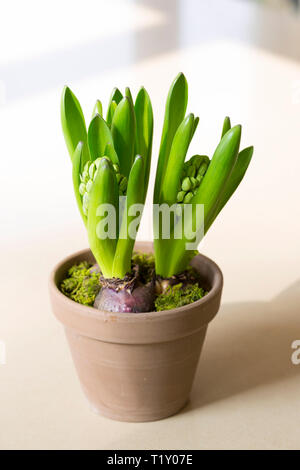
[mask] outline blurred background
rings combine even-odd
[[[244,182],[206,237],[201,249],[218,261],[234,280],[234,289],[225,290],[226,295],[237,294],[244,297],[255,289],[258,295],[271,296],[296,273],[290,271],[296,253],[287,254],[284,245],[297,246],[298,234],[291,232],[291,216],[299,213],[298,157],[300,120],[300,14],[297,1],[211,0],[129,0],[44,1],[30,0],[25,2],[13,0],[6,5],[0,20],[0,35],[2,46],[0,54],[0,113],[3,169],[1,173],[3,238],[11,257],[18,250],[31,262],[45,263],[45,274],[52,264],[66,254],[87,245],[86,233],[78,215],[72,188],[70,163],[61,132],[59,105],[62,87],[67,83],[80,100],[88,122],[95,100],[100,97],[105,106],[114,85],[122,89],[128,84],[135,94],[141,85],[145,86],[153,101],[155,118],[152,181],[154,176],[166,97],[171,82],[180,70],[184,72],[190,85],[188,110],[200,116],[200,125],[189,151],[211,155],[218,141],[224,116],[229,115],[234,123],[243,124],[242,146],[253,144],[255,148],[253,161]],[[144,216],[139,238],[151,240],[151,194],[149,194],[147,211]],[[256,262],[265,268],[264,286],[257,285]],[[274,256],[284,277],[268,278],[274,268]],[[241,271],[247,270],[246,278],[240,276]]]
[[[300,251],[299,246],[300,212],[300,9],[298,0],[43,0],[11,0],[2,6],[0,20],[0,49],[1,227],[1,288],[0,338],[4,339],[7,347],[7,365],[0,370],[5,375],[0,392],[2,424],[20,421],[20,425],[6,432],[5,444],[29,446],[39,439],[46,445],[56,445],[54,433],[46,434],[57,429],[60,402],[66,412],[83,442],[85,438],[84,428],[76,423],[77,415],[73,412],[77,407],[57,385],[57,376],[62,380],[67,376],[73,393],[77,394],[73,369],[64,359],[68,354],[60,325],[52,317],[48,300],[47,283],[50,270],[61,258],[87,246],[87,238],[74,198],[71,177],[71,166],[60,125],[60,98],[63,85],[68,84],[80,101],[88,122],[97,98],[101,99],[105,109],[112,88],[130,86],[134,95],[143,84],[151,96],[155,116],[153,153],[151,177],[153,183],[159,145],[166,97],[170,84],[179,71],[185,72],[189,85],[188,111],[200,116],[200,123],[189,152],[212,155],[220,137],[223,119],[228,114],[233,124],[243,124],[242,147],[254,145],[254,156],[245,180],[209,231],[199,249],[220,264],[225,276],[224,302],[269,301],[299,280]],[[140,239],[151,240],[151,195],[150,191],[139,235]],[[107,433],[114,445],[116,428],[107,423]],[[58,437],[66,440],[69,430],[67,424]],[[146,435],[131,434],[132,443]],[[125,440],[126,428],[118,424],[120,432]],[[21,361],[26,350],[26,365]],[[173,449],[175,439],[167,444]],[[35,406],[39,413],[31,413]],[[245,430],[245,443],[249,437]]]

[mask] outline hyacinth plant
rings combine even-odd
[[[128,232],[130,225],[137,217],[129,209],[137,204],[144,204],[147,192],[151,160],[153,129],[153,113],[150,99],[144,88],[140,89],[134,103],[130,90],[126,88],[124,96],[117,88],[113,90],[104,120],[101,101],[97,100],[88,129],[78,100],[67,86],[63,91],[61,107],[62,126],[67,146],[72,160],[74,189],[79,210],[87,230],[90,246],[100,270],[97,274],[100,279],[101,289],[93,304],[96,308],[112,311],[127,312],[147,312],[154,308],[165,309],[167,304],[173,306],[186,304],[204,295],[204,290],[188,267],[198,244],[236,189],[243,178],[253,154],[253,146],[240,151],[241,125],[231,127],[230,119],[225,117],[220,141],[211,159],[206,155],[194,155],[186,161],[188,149],[200,120],[192,114],[186,115],[188,88],[185,76],[181,72],[171,85],[167,99],[154,188],[154,247],[155,269],[153,264],[141,275],[141,265],[135,262],[133,251],[136,235]],[[107,204],[115,210],[115,224],[113,232],[106,237],[99,236],[98,228],[106,217],[105,210],[99,210]],[[74,289],[74,298],[78,297],[77,280],[73,278],[66,281],[63,291],[69,294]],[[91,279],[84,277],[88,284],[85,294],[89,301],[94,298],[94,286],[95,270]],[[165,215],[161,209],[166,205],[169,231],[166,235],[163,230]],[[202,217],[198,217],[198,207],[202,208]],[[81,274],[87,268],[78,267]],[[138,229],[141,213],[135,228]],[[120,204],[120,199],[125,199],[124,204]]]
[[[131,221],[136,218],[136,214],[132,215],[130,208],[136,204],[144,204],[147,192],[151,159],[153,128],[153,114],[151,102],[146,90],[142,87],[139,91],[134,102],[129,88],[126,88],[124,97],[116,87],[111,94],[105,119],[103,115],[102,103],[97,99],[92,115],[92,119],[87,129],[80,103],[69,88],[64,87],[61,103],[61,118],[63,131],[67,147],[72,161],[74,190],[79,210],[88,233],[89,244],[103,277],[101,294],[97,302],[98,309],[129,311],[148,308],[142,304],[147,295],[137,287],[127,275],[132,271],[132,256],[135,237],[128,233]],[[110,222],[115,221],[113,232],[106,237],[99,236],[99,225],[105,222],[106,212],[100,210],[107,205],[114,210],[115,215]],[[120,196],[124,196],[125,202],[120,205]],[[138,219],[137,228],[139,224],[141,213]]]
[[[162,277],[169,278],[183,272],[187,267],[191,259],[197,252],[188,248],[193,240],[198,244],[243,179],[253,154],[252,146],[239,151],[241,135],[241,125],[232,126],[229,117],[225,117],[220,141],[211,159],[205,155],[195,155],[185,162],[188,149],[200,119],[192,114],[185,116],[188,98],[188,85],[184,76],[181,72],[175,79],[170,88],[166,104],[165,115],[157,168],[154,193],[154,206],[165,204],[169,207],[176,207],[170,226],[170,236],[164,238],[161,232],[161,220],[154,216],[154,241],[156,274]],[[203,207],[203,217],[197,218],[197,207]],[[175,238],[179,227],[182,236]]]

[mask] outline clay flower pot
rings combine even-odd
[[[67,258],[57,265],[52,273],[50,281],[50,295],[54,314],[63,323],[74,362],[82,387],[92,409],[107,417],[122,421],[141,422],[161,419],[176,413],[186,404],[188,400],[208,325],[219,310],[223,281],[222,274],[218,266],[210,259],[202,255],[196,256],[191,263],[199,271],[203,286],[210,291],[205,297],[187,306],[166,311],[135,314],[113,313],[102,311],[76,303],[61,293],[58,286],[71,266],[84,260],[95,262],[90,250],[84,250]],[[145,252],[152,250],[152,243],[137,243],[136,248]]]

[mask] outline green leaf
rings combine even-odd
[[[96,114],[99,114],[102,118],[103,114],[103,111],[102,104],[100,100],[97,100],[94,107],[92,115],[92,119]]]
[[[109,107],[107,115],[107,119],[106,121],[109,128],[111,128],[111,124],[112,122],[113,116],[117,107],[117,103],[114,101],[112,101]]]
[[[112,93],[110,97],[109,103],[112,103],[110,102],[114,101],[118,104],[123,99],[123,95],[117,87],[115,87],[112,92]]]
[[[97,113],[92,120],[89,127],[88,132],[88,143],[92,162],[96,159],[105,155],[105,149],[108,143],[109,144],[113,145],[113,141],[111,133],[109,128],[103,118]]]
[[[140,155],[144,158],[145,166],[145,177],[144,181],[145,185],[145,197],[146,197],[149,179],[150,170],[151,162],[152,144],[153,138],[153,113],[151,101],[149,96],[146,90],[142,87],[139,91],[136,98],[135,105],[136,127],[135,152],[135,155]]]
[[[231,197],[241,182],[246,172],[251,161],[254,149],[252,145],[242,150],[239,154],[235,164],[222,192],[220,199],[216,208],[215,213],[213,217],[212,223]]]
[[[227,116],[226,116],[223,123],[222,133],[221,138],[231,129],[231,122],[229,117]]]
[[[158,204],[161,190],[161,185],[166,167],[173,139],[177,130],[185,115],[188,97],[188,87],[186,79],[184,75],[180,72],[173,82],[169,91],[166,104],[164,122],[159,153],[155,182],[154,197],[154,202]]]
[[[128,181],[126,199],[126,204],[124,209],[125,213],[122,220],[113,266],[113,276],[116,277],[123,278],[127,272],[131,272],[131,261],[135,240],[135,238],[131,238],[129,233],[130,223],[137,217],[134,215],[129,215],[129,211],[133,206],[135,204],[144,204],[144,196],[141,190],[141,183],[144,179],[144,164],[143,157],[137,155],[131,169]]]
[[[75,150],[72,161],[72,176],[74,189],[76,200],[80,213],[85,224],[87,223],[87,221],[86,217],[83,212],[82,205],[82,199],[80,194],[79,191],[80,180],[81,162],[83,152],[83,148],[84,144],[81,142],[79,142]]]
[[[107,111],[106,121],[108,126],[111,127],[112,120],[114,112],[116,108],[119,103],[123,98],[123,96],[119,89],[118,88],[114,88],[110,97],[110,98]]]
[[[174,137],[164,177],[162,183],[160,202],[170,204],[176,203],[182,172],[184,162],[187,152],[194,130],[194,114],[189,114],[182,122],[178,128]]]
[[[108,143],[105,148],[104,155],[108,157],[109,157],[113,164],[115,164],[119,165],[119,160],[116,152],[114,148],[112,143]]]
[[[130,88],[128,87],[126,87],[125,90],[125,95],[130,101],[133,107],[133,100]]]
[[[108,215],[98,214],[102,204],[110,204],[110,206],[115,208],[116,221],[118,218],[118,187],[114,170],[113,169],[112,164],[108,158],[103,157],[100,162],[89,196],[88,217],[88,222],[87,226],[88,230],[89,245],[102,272],[104,277],[108,278],[112,277],[112,268],[116,245],[116,238],[112,238],[108,237],[103,239],[99,238],[99,223]]]
[[[128,97],[124,97],[118,105],[115,111],[112,122],[111,131],[112,134],[114,147],[118,156],[120,164],[120,172],[128,178],[133,160],[135,136],[135,117],[133,108],[130,100]]]
[[[224,188],[227,181],[232,171],[238,156],[241,134],[241,126],[237,125],[226,133],[221,140],[214,153],[207,171],[197,192],[192,201],[194,204],[204,204],[205,227],[209,225],[209,221],[215,207],[219,201],[221,196],[221,192]]]
[[[191,137],[191,141],[195,133],[199,123],[199,117],[195,117],[194,122],[194,127],[193,132]]]
[[[169,245],[169,255],[165,262],[158,260],[158,274],[168,277],[178,273],[185,269],[190,259],[190,253],[186,249],[186,243],[192,241],[187,229],[192,227],[193,222],[195,226],[195,216],[196,204],[204,204],[204,219],[196,229],[198,232],[202,229],[206,232],[214,219],[215,209],[221,200],[222,192],[232,172],[238,156],[241,134],[241,126],[235,126],[224,135],[216,149],[207,171],[196,194],[191,200],[192,208],[191,219],[185,218],[185,233],[182,239],[173,239]]]
[[[77,146],[80,141],[84,143],[83,154],[81,160],[81,170],[84,166],[89,159],[89,154],[87,145],[87,134],[84,116],[79,102],[76,97],[72,92],[69,87],[65,86],[62,93],[61,104],[61,120],[64,137],[71,159],[72,159]]]

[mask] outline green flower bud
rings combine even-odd
[[[190,159],[190,163],[195,166],[196,170],[198,169],[201,163],[202,159],[203,158],[199,155],[195,155]]]
[[[88,181],[89,177],[89,168],[90,162],[87,162],[84,167],[84,169],[81,176],[81,181],[86,183]]]
[[[80,183],[79,187],[79,191],[80,195],[81,195],[83,196],[86,190],[86,186],[85,183],[81,182],[83,183]]]
[[[97,173],[98,168],[100,164],[102,157],[98,157],[94,162],[87,162],[81,175],[80,176],[81,183],[79,187],[79,191],[82,197],[82,204],[83,212],[86,216],[88,212],[89,196],[88,192],[90,192]],[[116,179],[119,186],[119,195],[126,195],[127,185],[127,178],[120,174],[119,166],[115,164],[113,166],[116,175]]]
[[[192,189],[193,189],[197,186],[197,182],[196,178],[192,177],[190,178]]]
[[[205,172],[206,173],[208,166],[209,165],[205,162],[203,162],[200,166],[197,173],[197,176],[204,176]]]
[[[181,189],[184,191],[189,191],[191,189],[192,185],[189,177],[185,177],[183,181],[182,180],[182,184]]]
[[[93,181],[91,180],[89,180],[86,185],[86,191],[89,192],[90,192],[91,188],[93,184]]]
[[[94,162],[90,164],[89,169],[89,176],[92,180],[94,177],[94,175],[96,170],[96,166]]]
[[[186,203],[189,203],[193,197],[194,196],[192,192],[188,192],[185,196],[184,201],[182,202]]]
[[[87,192],[85,192],[83,196],[82,205],[83,211],[86,216],[88,213],[88,207],[89,201],[89,197]]]
[[[126,177],[122,177],[122,178],[119,184],[119,189],[122,194],[124,194],[126,192],[127,186],[127,179]]]
[[[187,176],[191,176],[190,177],[195,175],[196,171],[196,167],[193,165],[189,165],[187,169]]]
[[[177,195],[177,202],[180,202],[178,203],[182,202],[185,196],[186,192],[184,191],[180,191]]]

